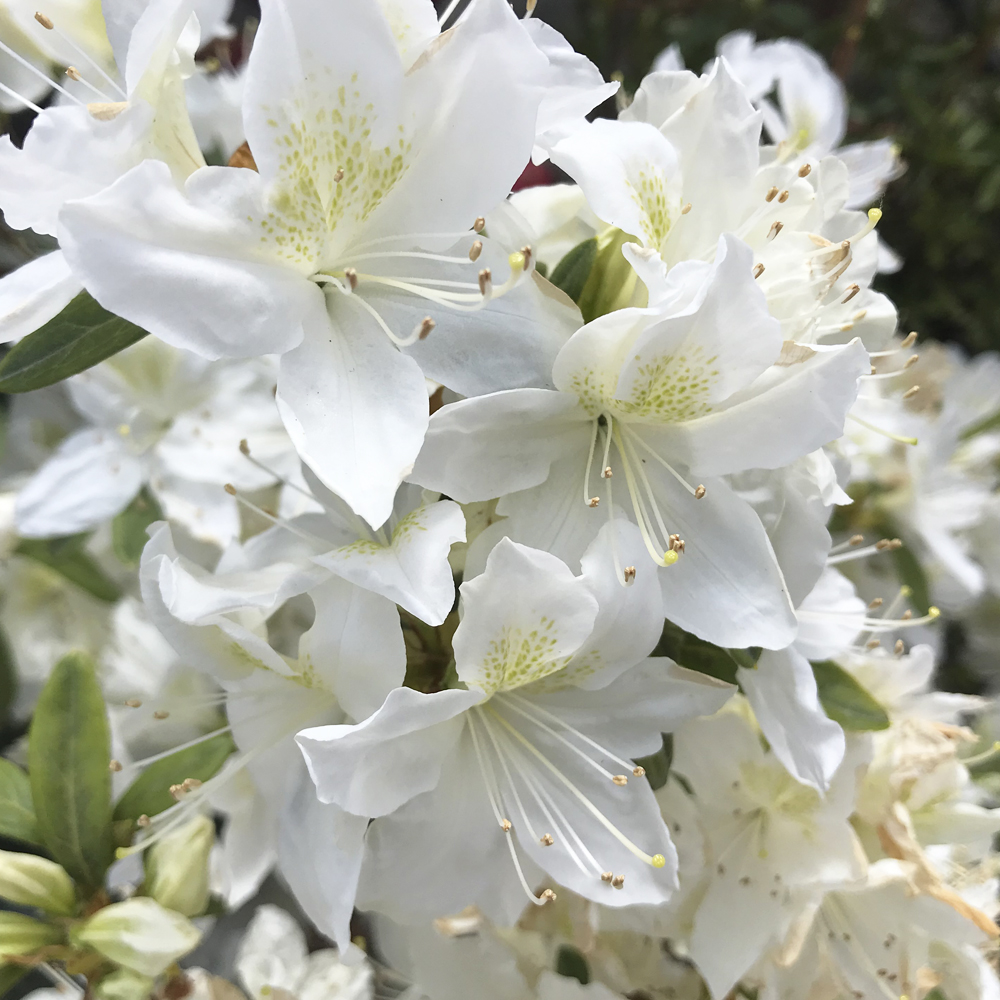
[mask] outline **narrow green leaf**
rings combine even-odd
[[[833,661],[812,662],[820,701],[827,715],[848,731],[870,731],[887,729],[890,723],[888,716],[884,709],[864,687],[848,672]]]
[[[759,649],[736,650],[719,647],[696,636],[667,621],[653,655],[668,657],[680,665],[734,684],[737,682],[737,667],[754,668],[760,653]]]
[[[115,602],[121,595],[121,589],[104,571],[86,551],[84,546],[89,534],[81,534],[53,539],[21,539],[13,552],[40,562],[54,570],[73,583],[102,601]]]
[[[995,430],[1000,428],[1000,410],[980,420],[965,428],[959,435],[960,440],[966,440],[981,433]]]
[[[0,964],[0,1000],[10,991],[31,971],[30,967],[10,963],[12,964]]]
[[[112,522],[112,541],[115,554],[124,565],[133,568],[138,567],[143,549],[148,539],[146,531],[149,525],[163,518],[162,510],[146,486],[144,487],[127,508],[115,517]]]
[[[102,308],[85,290],[79,294],[55,317],[12,347],[0,364],[0,393],[22,393],[54,384],[91,367],[147,336],[147,332]]]
[[[18,685],[17,674],[13,654],[4,630],[0,627],[0,726],[8,719],[17,693]]]
[[[28,760],[31,791],[41,839],[52,855],[75,879],[91,889],[100,885],[113,856],[111,815],[110,731],[104,701],[92,661],[84,653],[72,652],[58,661],[39,698],[29,733]]]
[[[926,611],[930,605],[930,590],[928,581],[922,565],[909,547],[905,543],[902,547],[895,549],[890,552],[898,576],[901,582],[910,588],[912,602],[921,612]]]
[[[0,834],[29,844],[40,845],[40,840],[32,798],[31,785],[27,774],[11,761],[0,757]]]
[[[236,747],[229,733],[222,733],[194,746],[177,752],[152,764],[132,783],[119,800],[114,809],[114,820],[136,820],[142,815],[153,816],[173,805],[175,801],[170,792],[170,787],[190,778],[206,781],[216,774]]]
[[[590,969],[586,958],[577,948],[567,944],[561,944],[558,949],[556,959],[556,971],[558,975],[578,980],[580,984],[586,986],[591,980]]]
[[[575,301],[578,302],[586,284],[597,256],[598,244],[597,238],[593,237],[582,242],[568,252],[554,268],[549,280]]]

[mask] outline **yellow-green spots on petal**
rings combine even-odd
[[[518,688],[538,680],[563,668],[571,657],[565,656],[552,657],[559,640],[558,624],[551,618],[542,615],[535,627],[528,630],[516,627],[506,627],[491,641],[474,677],[469,677],[469,683],[491,694]]]
[[[675,422],[694,419],[712,411],[710,396],[712,385],[719,375],[717,355],[707,356],[703,348],[695,345],[684,347],[684,354],[669,354],[651,358],[637,369],[627,397],[614,399],[613,408],[625,417],[654,418],[663,422]]]

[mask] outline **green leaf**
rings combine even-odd
[[[865,731],[882,730],[889,727],[890,721],[884,709],[862,685],[849,673],[833,661],[812,662],[820,701],[827,715],[848,731]]]
[[[0,834],[29,844],[40,845],[40,840],[32,798],[31,786],[27,773],[10,761],[0,757]]]
[[[719,647],[687,632],[667,620],[653,656],[668,656],[681,666],[704,673],[730,683],[737,683],[736,668],[743,667],[753,670],[760,655],[760,649],[730,649]]]
[[[555,971],[558,975],[578,980],[580,984],[586,986],[591,980],[589,965],[585,957],[577,948],[567,944],[561,944],[557,950]]]
[[[1000,428],[1000,410],[965,428],[959,435],[959,439],[964,441],[981,433],[995,430]]]
[[[124,565],[133,568],[138,567],[143,549],[148,539],[146,530],[150,524],[163,519],[162,510],[146,486],[144,487],[127,508],[115,517],[112,522],[112,541],[115,554]]]
[[[647,779],[654,792],[667,783],[673,754],[673,737],[671,733],[662,734],[662,745],[659,751],[646,757],[636,759],[635,763],[645,769]]]
[[[216,774],[236,747],[229,733],[222,733],[194,746],[176,752],[152,764],[130,785],[116,805],[114,811],[114,820],[137,820],[141,815],[153,816],[173,805],[175,801],[170,792],[170,787],[190,778],[206,781]]]
[[[39,698],[29,733],[28,768],[33,801],[42,843],[74,879],[91,888],[98,888],[113,857],[111,811],[110,732],[104,701],[92,660],[81,652],[68,653],[57,663]]]
[[[54,384],[91,367],[126,348],[146,336],[147,332],[102,308],[85,290],[79,294],[54,318],[16,344],[0,362],[0,393],[22,393]]]
[[[910,597],[917,608],[924,611],[930,607],[930,590],[926,575],[922,566],[910,547],[904,544],[902,547],[894,549],[890,553],[898,576],[901,582],[910,588]]]
[[[0,998],[2,998],[30,972],[30,967],[14,964],[0,964]]]
[[[582,242],[568,252],[554,268],[549,280],[576,302],[578,302],[586,284],[597,256],[598,246],[597,238],[593,237]]]
[[[4,630],[0,627],[0,724],[4,723],[8,718],[15,699],[18,687],[17,673],[12,652]]]
[[[584,321],[588,323],[599,317],[631,304],[638,279],[637,274],[622,252],[624,244],[634,239],[620,230],[614,229],[603,235],[598,241],[597,253],[585,285],[577,299]]]
[[[40,562],[54,570],[71,582],[103,601],[113,602],[121,598],[121,589],[83,548],[90,535],[80,534],[52,539],[21,539],[13,552]]]

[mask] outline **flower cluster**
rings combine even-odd
[[[206,0],[105,0],[103,10],[24,12],[17,1],[2,45],[3,99],[38,112],[21,147],[0,139],[0,204],[8,225],[54,239],[50,250],[0,280],[0,390],[11,393],[0,478],[4,516],[1,625],[9,647],[5,711],[31,728],[0,769],[0,834],[52,857],[0,856],[0,895],[25,911],[0,917],[0,987],[32,966],[85,980],[102,1000],[234,995],[217,973],[177,967],[215,917],[255,899],[263,883],[337,946],[310,952],[296,918],[266,902],[240,943],[235,975],[250,997],[363,998],[408,985],[412,997],[872,998],[975,1000],[1000,996],[995,968],[999,745],[989,698],[934,690],[943,613],[989,653],[1000,586],[1000,361],[966,358],[898,333],[896,309],[871,283],[902,262],[878,239],[876,199],[902,166],[890,142],[846,145],[843,89],[816,55],[798,43],[729,36],[699,76],[668,49],[634,95],[624,95],[541,19],[498,0],[435,7],[430,0],[264,0],[258,29],[227,48],[250,57],[227,69],[204,43],[225,35],[224,12]],[[511,191],[529,160],[568,182]],[[618,119],[586,117],[614,96]]]

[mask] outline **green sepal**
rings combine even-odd
[[[99,599],[111,603],[118,600],[122,593],[121,589],[85,550],[84,546],[89,537],[87,533],[49,539],[21,539],[15,549],[15,553],[35,560],[49,567],[77,586]]]
[[[561,944],[557,950],[555,971],[558,975],[578,980],[581,985],[585,986],[589,984],[591,980],[589,965],[584,955],[576,948],[568,944]]]
[[[597,253],[587,281],[577,301],[586,323],[631,304],[638,281],[637,273],[621,251],[625,243],[634,242],[634,238],[617,229],[612,229],[598,238]]]
[[[190,777],[205,782],[215,775],[236,747],[229,733],[222,733],[194,746],[179,751],[149,765],[129,787],[116,804],[113,815],[115,821],[134,821],[143,815],[153,817],[176,803],[169,789]]]
[[[93,663],[85,653],[70,652],[57,663],[39,698],[29,732],[28,771],[41,842],[74,879],[90,889],[99,887],[114,855],[111,826],[110,730],[104,700]]]
[[[112,541],[113,549],[119,561],[129,568],[139,567],[142,552],[148,539],[147,532],[148,526],[164,518],[159,505],[147,487],[143,487],[127,508],[116,516],[112,522]]]
[[[58,315],[13,346],[0,363],[0,393],[22,393],[49,386],[92,367],[145,337],[147,332],[101,307],[87,292],[81,291]]]
[[[4,758],[0,758],[0,835],[36,846],[42,846],[32,799],[31,785],[28,775],[14,763]]]
[[[598,241],[596,236],[583,241],[566,253],[553,270],[548,280],[558,287],[576,302],[578,302],[590,276],[598,251]]]
[[[884,708],[850,673],[831,660],[811,663],[817,684],[819,700],[828,717],[839,724],[846,730],[855,732],[884,730],[890,726],[890,720]]]

